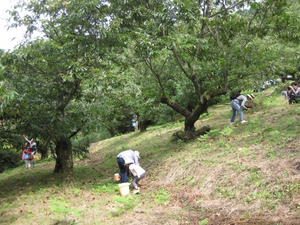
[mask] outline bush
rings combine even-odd
[[[15,149],[1,149],[0,152],[0,173],[4,172],[6,170],[10,169],[15,168],[21,165],[23,161],[21,160],[21,156],[22,156],[20,152],[19,152]]]

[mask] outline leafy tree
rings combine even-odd
[[[19,94],[19,98],[14,100],[19,106],[21,118],[18,125],[23,132],[29,129],[32,135],[38,135],[49,141],[53,141],[55,145],[56,161],[54,172],[60,172],[64,173],[67,181],[72,181],[73,163],[71,138],[78,134],[92,128],[91,123],[86,123],[89,119],[86,107],[91,98],[86,98],[85,89],[98,85],[97,77],[101,75],[100,68],[106,66],[101,64],[101,57],[105,51],[104,46],[109,45],[105,41],[107,6],[105,2],[93,1],[86,2],[77,0],[72,2],[34,1],[17,5],[15,10],[11,12],[14,22],[11,26],[19,26],[23,25],[27,27],[27,33],[29,37],[36,29],[44,35],[44,39],[38,39],[25,43],[14,51],[2,57],[2,61],[6,68],[6,79],[13,80],[14,88]],[[21,7],[26,11],[21,14],[17,13]]]
[[[128,35],[127,45],[134,53],[131,63],[143,63],[151,72],[152,78],[155,79],[156,87],[151,90],[159,95],[160,102],[167,105],[180,114],[185,117],[185,132],[195,133],[195,123],[200,115],[207,112],[209,102],[214,98],[226,94],[231,82],[238,85],[238,79],[248,77],[254,80],[258,77],[248,72],[251,67],[248,57],[255,54],[249,52],[249,45],[252,41],[264,36],[268,33],[270,23],[275,15],[282,13],[281,9],[285,2],[263,1],[258,3],[254,1],[144,1],[127,1],[120,5],[118,1],[111,1],[121,31]],[[174,99],[174,87],[179,83],[183,86],[181,90],[186,90],[186,104]],[[256,55],[261,53],[256,50]]]
[[[286,77],[286,75],[294,75],[293,79],[297,79],[300,83],[300,75],[299,46],[300,39],[299,24],[300,19],[299,12],[300,6],[299,1],[295,0],[288,0],[288,6],[281,8],[286,13],[276,16],[273,22],[272,27],[273,31],[270,39],[272,39],[277,49],[278,55],[275,69],[276,73],[282,77]]]

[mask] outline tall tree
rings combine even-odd
[[[86,2],[77,0],[70,2],[36,1],[24,2],[16,6],[15,10],[10,12],[14,21],[11,26],[27,26],[26,36],[30,36],[34,31],[38,31],[43,36],[43,40],[39,38],[33,41],[26,42],[13,52],[7,53],[3,59],[3,63],[6,67],[8,78],[14,80],[14,85],[20,96],[18,100],[23,109],[22,120],[27,127],[36,128],[35,133],[50,138],[56,144],[56,163],[54,171],[64,173],[67,181],[72,181],[73,167],[72,147],[70,139],[80,131],[86,129],[90,123],[85,123],[88,119],[85,106],[89,99],[85,98],[85,88],[89,88],[98,84],[97,77],[101,75],[100,69],[106,65],[101,64],[101,58],[109,44],[105,43],[105,34],[107,27],[107,6],[105,2],[93,1]],[[24,13],[17,13],[23,8]]]
[[[218,96],[226,94],[231,80],[236,80],[247,75],[247,70],[238,70],[239,65],[244,64],[247,57],[246,47],[253,39],[267,34],[269,25],[274,15],[280,14],[285,2],[263,1],[259,2],[253,1],[203,1],[127,1],[121,4],[117,1],[111,1],[121,30],[128,34],[128,47],[134,50],[135,56],[133,63],[137,61],[147,66],[156,82],[156,88],[152,90],[160,95],[160,101],[185,117],[184,131],[195,133],[195,123],[201,114],[207,112],[209,101]],[[181,104],[172,97],[173,90],[172,81],[179,81],[189,92],[188,104]]]

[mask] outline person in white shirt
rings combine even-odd
[[[234,98],[231,98],[231,102],[230,103],[232,110],[232,115],[230,119],[230,124],[233,124],[237,113],[238,113],[239,117],[239,121],[240,119],[241,123],[245,123],[247,122],[243,117],[243,109],[250,110],[250,108],[246,106],[247,99],[248,100],[252,100],[254,99],[254,95],[252,94],[247,94],[246,96],[241,94],[237,94]]]
[[[34,142],[34,138],[33,137],[30,141],[24,134],[23,136],[24,138],[27,143],[28,143],[29,147],[33,154],[34,156],[37,152],[37,145],[35,141]]]
[[[139,191],[139,188],[137,184],[144,176],[145,178],[146,172],[143,168],[138,165],[131,163],[129,164],[128,165],[129,169],[132,174],[133,178],[131,185],[132,185],[135,190]]]

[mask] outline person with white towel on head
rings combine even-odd
[[[240,122],[242,123],[246,123],[247,122],[243,117],[243,109],[249,110],[251,109],[244,104],[248,101],[246,100],[252,100],[254,99],[254,95],[252,94],[247,94],[246,96],[241,94],[236,97],[237,98],[232,99],[230,103],[232,110],[232,115],[230,120],[230,124],[233,124],[236,116],[236,113],[238,113]]]

